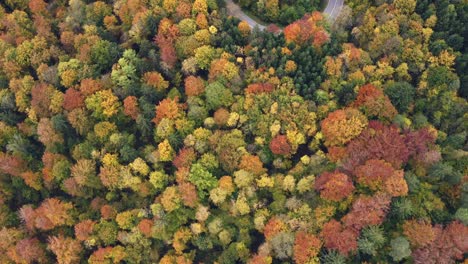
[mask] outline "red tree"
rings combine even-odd
[[[137,98],[134,96],[129,96],[124,99],[124,114],[130,117],[134,120],[136,120],[139,114],[140,110],[139,110]]]
[[[157,124],[164,118],[172,119],[176,119],[178,118],[180,114],[179,109],[178,99],[177,97],[174,99],[167,98],[163,100],[162,100],[156,108],[156,115],[154,119],[152,121]]]
[[[361,108],[369,117],[375,117],[384,118],[391,121],[397,113],[397,111],[391,103],[390,99],[378,88],[371,84],[368,84],[361,87],[359,91],[356,99],[353,105],[355,107]]]
[[[41,83],[34,86],[31,91],[31,106],[35,111],[36,114],[40,117],[45,117],[50,116],[51,112],[50,112],[49,108],[51,101],[52,93],[54,89],[50,86],[49,85],[44,83]]]
[[[80,258],[79,254],[81,253],[82,249],[80,242],[68,237],[60,235],[58,236],[49,237],[48,247],[56,256],[58,264],[71,264],[79,262]]]
[[[73,88],[68,88],[64,95],[63,102],[63,108],[68,111],[70,111],[76,108],[80,108],[80,107],[84,106],[84,97],[81,93],[81,92],[76,90]]]
[[[383,222],[389,208],[391,200],[388,195],[378,194],[370,197],[362,195],[353,203],[351,211],[343,217],[342,221],[346,227],[359,231],[363,228],[372,225],[379,225]]]
[[[325,199],[333,201],[339,201],[345,198],[351,194],[354,190],[354,186],[350,178],[346,174],[337,171],[333,172],[324,172],[316,179],[315,184],[315,189],[320,192],[320,196]]]
[[[346,148],[346,156],[343,163],[343,168],[348,171],[352,171],[358,166],[370,159],[380,159],[389,162],[393,167],[397,169],[401,168],[402,164],[407,162],[410,154],[405,142],[404,137],[400,135],[398,128],[395,126],[386,126],[378,121],[369,121],[369,127],[363,131],[360,135],[349,143]]]
[[[271,93],[274,89],[274,85],[270,83],[255,83],[248,85],[248,86],[245,91],[248,94],[254,94],[267,93]]]
[[[205,89],[205,85],[203,79],[199,77],[193,76],[189,76],[184,79],[185,94],[188,96],[197,96],[203,93]]]
[[[308,263],[312,258],[317,256],[323,243],[317,237],[311,234],[301,231],[296,233],[294,248],[294,259],[295,263],[300,264],[304,264]]]
[[[270,149],[271,150],[273,154],[280,155],[286,155],[290,154],[292,149],[285,135],[278,135],[272,139],[269,145]]]
[[[351,251],[356,251],[358,246],[357,241],[359,234],[356,230],[349,228],[344,227],[341,223],[333,219],[323,226],[321,234],[324,240],[324,244],[328,249],[332,249],[336,250],[341,254],[347,256]]]
[[[174,67],[177,60],[176,52],[174,43],[179,33],[177,26],[172,23],[168,18],[161,19],[158,29],[158,33],[155,38],[155,41],[158,46],[160,50],[161,56],[161,60],[170,68]]]
[[[172,162],[175,167],[179,169],[183,167],[188,167],[194,162],[196,158],[196,154],[194,150],[191,148],[182,148],[177,155],[173,160],[173,162]]]
[[[265,225],[263,232],[266,240],[268,241],[269,240],[277,234],[285,230],[286,228],[286,224],[280,219],[276,217],[273,217],[269,219],[269,220]]]
[[[468,252],[468,227],[459,222],[452,222],[444,230],[439,226],[434,227],[436,238],[432,243],[425,247],[414,250],[412,254],[414,262],[417,264],[428,264],[451,263],[455,263],[455,260],[462,260],[465,253]]]
[[[7,253],[10,258],[17,263],[45,263],[46,259],[45,251],[40,242],[37,238],[26,238],[19,241],[18,242],[15,247],[9,249],[8,253]]]
[[[87,240],[90,236],[92,234],[95,223],[94,221],[88,219],[86,220],[79,222],[81,223],[76,224],[74,228],[75,232],[75,235],[78,240],[83,241]]]

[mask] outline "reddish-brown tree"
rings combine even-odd
[[[295,237],[294,252],[294,259],[295,263],[300,264],[304,264],[309,263],[310,260],[318,255],[319,252],[322,245],[322,242],[315,235],[311,234],[301,231],[297,232]]]
[[[47,117],[51,115],[51,111],[49,109],[51,103],[51,99],[53,91],[54,91],[53,87],[45,83],[39,83],[32,88],[31,93],[31,106],[39,117]]]
[[[423,247],[428,245],[434,241],[436,237],[436,233],[432,226],[429,222],[424,221],[412,220],[408,220],[403,223],[403,233],[408,239],[413,247],[418,248]]]
[[[2,152],[0,152],[0,172],[2,173],[9,174],[13,176],[21,177],[21,173],[26,169],[26,162],[20,158],[16,156],[6,154]]]
[[[187,76],[184,81],[185,87],[185,94],[188,96],[197,96],[203,93],[205,89],[205,85],[203,79],[199,78],[201,77],[191,76]]]
[[[138,99],[134,96],[129,96],[125,98],[123,102],[124,104],[124,114],[130,117],[134,120],[136,120],[138,116],[140,111],[138,105]]]
[[[242,156],[241,161],[239,165],[239,169],[242,169],[251,173],[258,176],[263,174],[267,172],[267,171],[263,166],[263,164],[259,157],[257,156],[247,154],[247,155]]]
[[[78,263],[80,259],[80,255],[82,248],[80,242],[71,238],[60,235],[56,236],[49,237],[48,247],[56,256],[58,264],[69,264]]]
[[[428,264],[451,263],[455,263],[455,260],[463,260],[463,256],[468,250],[468,227],[457,221],[450,223],[444,230],[439,226],[433,227],[436,234],[436,239],[432,243],[425,247],[414,250],[412,254],[413,259],[416,264]]]
[[[47,230],[53,229],[54,227],[62,225],[67,225],[71,224],[72,218],[69,211],[73,208],[73,204],[64,202],[56,198],[48,198],[42,202],[40,207],[36,209],[36,214],[37,216],[35,220],[35,226],[40,229]]]
[[[370,117],[377,117],[391,121],[397,113],[397,111],[391,103],[390,99],[378,88],[371,84],[367,84],[360,88],[356,99],[353,104],[353,106],[361,109]]]
[[[161,101],[156,108],[156,115],[154,119],[152,121],[157,124],[164,118],[173,119],[177,119],[180,115],[180,110],[178,102],[178,98],[173,99],[167,98]]]
[[[276,135],[271,141],[269,145],[270,149],[271,150],[273,154],[280,155],[286,155],[291,154],[291,150],[292,150],[291,146],[288,141],[287,137],[284,135]]]
[[[379,225],[383,222],[389,208],[391,200],[390,196],[383,194],[378,194],[370,197],[362,195],[353,203],[351,211],[341,219],[346,227],[359,231],[363,228],[372,225]]]
[[[46,256],[45,251],[40,242],[37,238],[26,238],[19,241],[18,242],[15,247],[10,248],[7,253],[8,257],[16,263],[46,263]]]
[[[78,240],[83,241],[87,240],[90,236],[92,234],[95,223],[94,221],[88,219],[83,221],[82,221],[75,225],[74,229],[75,231],[75,235]]]
[[[84,106],[84,97],[81,93],[81,92],[74,89],[74,88],[70,88],[65,92],[63,100],[63,108],[68,111],[70,111],[76,108],[79,108]]]
[[[198,196],[197,191],[195,185],[192,184],[188,182],[183,182],[178,185],[178,190],[181,196],[183,204],[186,206],[193,208],[197,205],[198,201]]]
[[[194,162],[196,158],[196,154],[194,150],[191,148],[185,148],[181,149],[175,158],[174,157],[173,164],[174,166],[179,169],[183,167],[188,167]]]
[[[155,38],[155,41],[158,46],[160,50],[161,56],[161,60],[170,68],[174,67],[177,60],[176,52],[174,43],[179,33],[177,26],[172,23],[172,21],[167,18],[161,19],[158,29],[158,33]]]
[[[354,190],[354,186],[350,178],[346,174],[336,171],[334,172],[324,172],[316,179],[315,184],[315,189],[320,192],[320,196],[324,199],[335,201],[339,201],[343,199],[352,194],[353,190]]]
[[[215,122],[218,126],[222,126],[226,124],[230,116],[230,114],[228,110],[224,108],[220,108],[216,110],[213,117]]]
[[[358,166],[370,159],[380,159],[389,162],[393,167],[397,169],[401,168],[402,164],[407,162],[410,154],[403,137],[401,136],[397,127],[392,125],[391,126],[387,126],[378,121],[369,121],[369,127],[363,131],[360,135],[349,143],[346,150],[347,155],[344,159],[343,168],[348,171],[352,171]]]
[[[79,87],[80,92],[85,96],[91,95],[92,94],[98,91],[103,89],[103,85],[101,81],[87,78],[82,80]]]
[[[254,83],[248,85],[245,91],[245,93],[250,94],[270,93],[274,90],[274,85],[270,83]]]
[[[357,250],[358,245],[357,240],[359,234],[355,229],[345,227],[339,222],[333,219],[325,224],[324,225],[321,234],[324,240],[324,244],[328,249],[332,249],[336,250],[341,254],[347,256],[352,252]]]
[[[150,219],[142,219],[138,225],[138,230],[146,237],[151,237],[152,233],[153,221]]]
[[[273,217],[269,219],[269,220],[265,225],[263,232],[264,236],[267,241],[274,237],[277,234],[285,230],[286,229],[286,225],[282,220],[277,217]]]

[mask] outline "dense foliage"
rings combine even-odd
[[[281,15],[269,19],[289,24],[281,32],[270,26],[264,33],[252,29],[245,23],[226,15],[220,3],[212,0],[124,0],[108,1],[8,0],[0,2],[0,263],[302,263],[462,263],[468,252],[468,180],[466,76],[466,1],[422,1],[411,0],[375,1],[348,0],[335,22],[316,12],[303,14],[317,8],[315,1],[245,1],[244,5],[262,7]]]

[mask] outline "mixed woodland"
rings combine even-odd
[[[285,25],[283,30],[271,24],[264,32],[226,14],[225,2],[213,0],[0,0],[0,263],[164,263],[239,263],[262,264],[289,263],[405,263],[428,264],[463,263],[468,251],[468,85],[468,2],[443,0],[347,0],[335,21],[316,11],[319,1],[240,1],[243,6],[266,16],[268,21]]]

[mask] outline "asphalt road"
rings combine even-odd
[[[245,21],[249,24],[251,28],[257,27],[257,25],[260,30],[264,30],[267,26],[258,23],[243,12],[241,8],[231,0],[225,0],[226,4],[227,12],[230,15],[238,18],[241,20]]]
[[[336,18],[339,14],[343,6],[344,2],[344,0],[329,0],[325,9],[323,12],[324,13],[328,15],[331,19],[336,19]]]
[[[231,0],[225,0],[226,4],[227,13],[232,16],[239,18],[239,19],[247,22],[250,26],[252,28],[258,27],[261,30],[265,30],[266,26],[259,23],[254,20],[244,13],[240,7]],[[322,13],[327,14],[333,21],[338,16],[344,3],[344,0],[329,0],[325,9]]]

